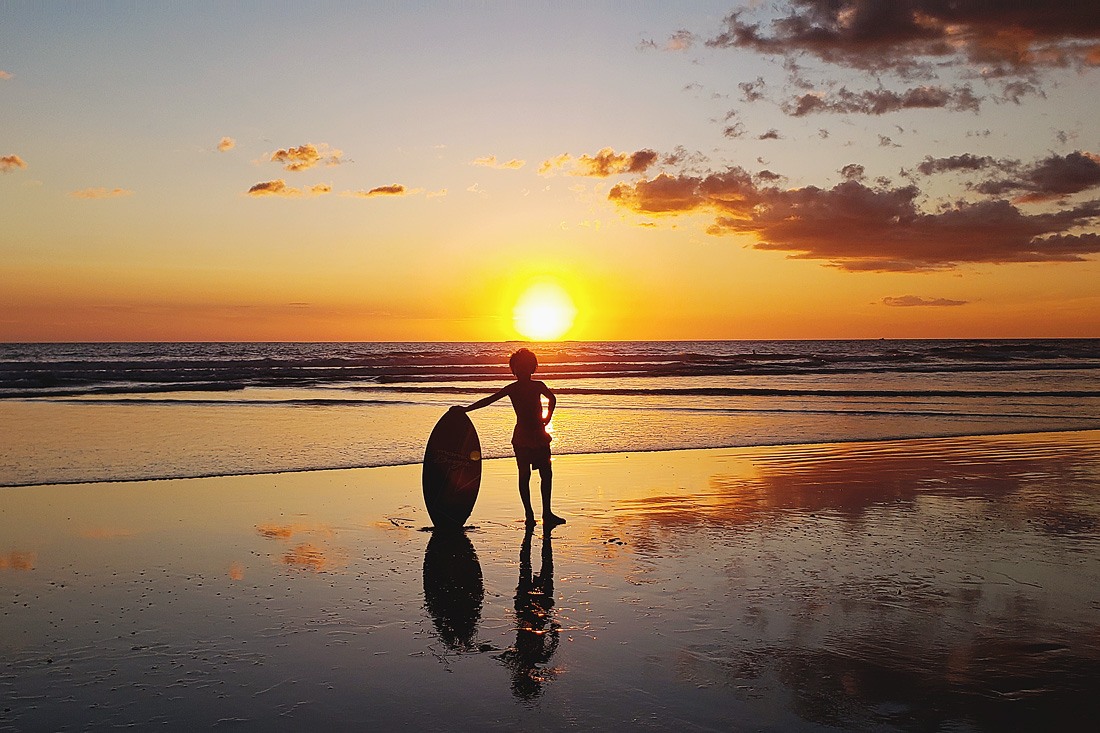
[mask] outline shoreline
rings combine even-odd
[[[743,449],[787,448],[837,445],[889,443],[924,440],[957,439],[972,437],[1002,437],[1095,432],[1100,433],[1100,427],[1071,427],[1067,428],[1048,428],[1025,431],[1016,430],[981,432],[967,431],[929,435],[911,435],[883,438],[855,438],[800,442],[766,442],[747,444],[643,449],[553,453],[553,457],[574,456],[593,456],[676,453],[682,452],[736,450]],[[144,482],[184,481],[253,476],[259,477],[341,471],[351,471],[421,465],[420,461],[358,465],[313,467],[258,471],[186,475],[61,481],[54,481],[0,484],[0,490],[57,486],[85,486],[140,483]],[[512,456],[495,456],[483,459],[483,464],[499,461],[512,462]]]

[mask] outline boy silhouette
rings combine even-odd
[[[495,393],[459,409],[468,412],[479,409],[508,396],[516,415],[516,423],[511,440],[518,466],[520,495],[527,525],[534,525],[535,519],[531,503],[530,484],[532,468],[538,469],[540,476],[544,526],[548,528],[566,522],[551,511],[552,476],[550,445],[551,437],[545,429],[554,412],[556,401],[555,395],[544,382],[531,379],[538,366],[537,357],[528,348],[521,348],[510,356],[509,365],[516,380]],[[547,397],[547,409],[544,416],[541,396]]]

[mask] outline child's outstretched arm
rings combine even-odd
[[[490,396],[483,398],[467,406],[456,406],[457,409],[467,412],[479,409],[495,402],[499,400],[508,394],[509,388],[505,387]]]

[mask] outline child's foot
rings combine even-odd
[[[543,520],[544,524],[547,528],[566,523],[565,519],[547,511],[543,516]]]

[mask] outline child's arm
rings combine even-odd
[[[479,409],[501,399],[509,393],[510,385],[487,397],[481,399],[467,406],[456,406],[457,409],[461,409],[463,412],[467,412]]]
[[[551,421],[554,411],[556,403],[556,398],[554,394],[546,384],[540,382],[541,386],[541,394],[547,397],[547,414],[543,419],[543,423],[547,424]]]

